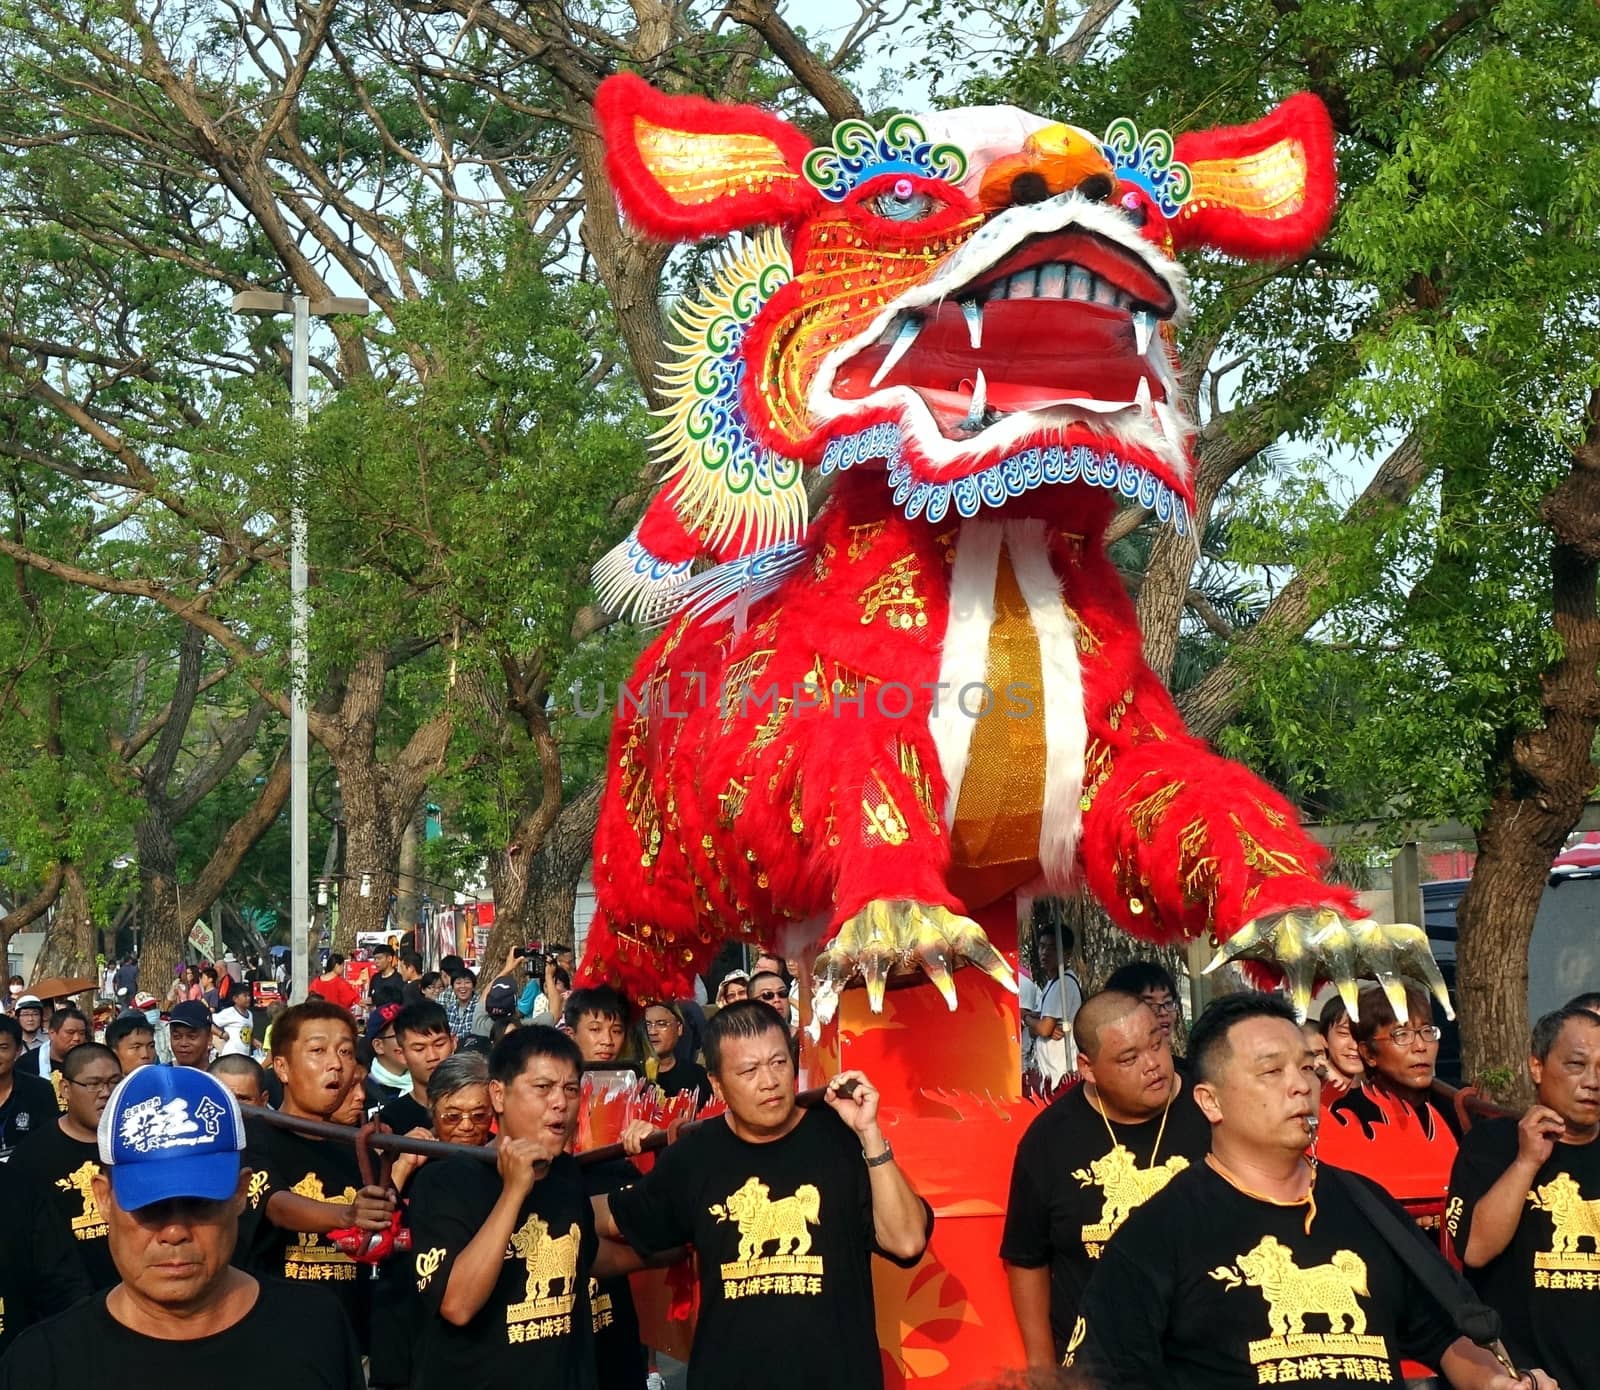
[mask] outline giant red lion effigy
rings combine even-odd
[[[693,975],[731,938],[766,944],[813,963],[813,1004],[825,1060],[871,1032],[892,975],[914,982],[896,996],[931,997],[924,974],[953,1011],[971,997],[973,1020],[995,1017],[999,988],[977,975],[958,1000],[954,972],[963,957],[1009,988],[1016,896],[1087,887],[1121,928],[1150,943],[1211,939],[1215,961],[1281,971],[1302,1011],[1326,975],[1354,1002],[1353,980],[1373,975],[1398,995],[1398,976],[1424,977],[1445,998],[1423,934],[1416,927],[1379,923],[1323,876],[1324,856],[1262,780],[1191,736],[1143,655],[1130,597],[1103,550],[1105,528],[1120,505],[1144,508],[1183,531],[1194,503],[1191,427],[1173,344],[1189,298],[1179,255],[1203,248],[1269,260],[1303,255],[1326,230],[1336,196],[1331,125],[1315,98],[1301,95],[1253,125],[1178,135],[1118,120],[1102,136],[1004,106],[893,118],[882,129],[847,120],[816,148],[796,126],[755,109],[654,91],[637,77],[612,77],[596,103],[614,190],[627,219],[669,242],[748,234],[724,252],[705,291],[675,311],[657,443],[664,481],[633,533],[597,567],[601,597],[615,611],[665,628],[641,658],[617,714],[593,861],[597,910],[583,971],[640,999],[687,995]],[[964,1006],[940,1035],[962,1040],[939,1084],[982,1045]],[[907,1062],[907,1113],[925,1114]],[[901,1049],[926,1061],[926,1030]]]

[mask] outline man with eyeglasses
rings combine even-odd
[[[1130,962],[1118,968],[1107,980],[1104,989],[1132,994],[1140,998],[1154,1013],[1170,1045],[1175,1024],[1180,1012],[1177,984],[1170,972],[1157,962],[1141,960]],[[1175,1063],[1180,1073],[1186,1073],[1186,1068],[1175,1052]]]
[[[413,1239],[411,1257],[417,1288],[431,1315],[423,1330],[411,1384],[419,1390],[457,1390],[458,1386],[532,1384],[589,1389],[595,1385],[589,1288],[598,1250],[594,1218],[577,1163],[566,1151],[578,1125],[582,1058],[574,1041],[555,1029],[536,1025],[509,1032],[490,1054],[489,1098],[500,1124],[497,1162],[491,1166],[474,1157],[431,1160],[408,1184]]]
[[[654,1083],[665,1095],[672,1096],[689,1091],[695,1091],[697,1108],[706,1104],[712,1095],[707,1073],[696,1062],[680,1060],[676,1051],[683,1032],[683,1024],[674,1006],[656,1002],[645,1009],[643,1024],[647,1043],[655,1059]]]
[[[94,1291],[111,1288],[119,1279],[107,1242],[107,1227],[94,1197],[92,1181],[101,1171],[96,1130],[111,1094],[123,1075],[114,1051],[100,1043],[84,1043],[68,1052],[60,1067],[66,1110],[53,1124],[47,1125],[18,1146],[7,1168],[17,1183],[7,1185],[19,1212],[36,1206],[48,1208],[55,1223],[69,1234]]]
[[[1417,986],[1406,984],[1407,1016],[1398,1019],[1384,990],[1371,988],[1361,993],[1351,1031],[1369,1071],[1366,1082],[1333,1099],[1324,1109],[1317,1148],[1319,1158],[1366,1174],[1401,1201],[1442,1203],[1459,1144],[1454,1109],[1435,1105],[1431,1093],[1441,1033],[1432,1020],[1432,1002]],[[1438,1216],[1425,1218],[1424,1224],[1437,1230]]]

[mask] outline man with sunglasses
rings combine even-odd
[[[781,975],[765,971],[754,974],[749,983],[749,998],[761,1001],[782,1015],[787,1024],[790,1020],[790,1004],[788,992]]]
[[[99,1043],[85,1042],[69,1051],[59,1065],[66,1111],[18,1146],[7,1168],[16,1181],[7,1187],[19,1212],[38,1207],[49,1210],[51,1220],[68,1234],[94,1291],[108,1289],[119,1281],[107,1241],[107,1227],[93,1195],[92,1180],[101,1172],[96,1128],[122,1072],[114,1051]]]

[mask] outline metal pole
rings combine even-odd
[[[304,506],[304,434],[309,412],[308,371],[310,301],[306,295],[293,295],[292,393],[295,447],[291,510],[291,924],[292,960],[291,1003],[301,1002],[307,995],[310,972],[309,910],[308,735],[306,699],[308,669],[307,528]]]

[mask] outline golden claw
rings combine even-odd
[[[1401,976],[1406,976],[1428,987],[1449,1020],[1455,1017],[1445,982],[1431,954],[1425,932],[1413,924],[1382,924],[1371,918],[1352,920],[1331,909],[1276,912],[1249,922],[1221,946],[1203,973],[1208,974],[1229,961],[1251,960],[1278,965],[1283,971],[1291,1002],[1302,1021],[1306,1016],[1316,981],[1323,976],[1333,982],[1353,1018],[1357,1017],[1357,979],[1377,979],[1399,1019],[1409,1014]]]
[[[835,937],[817,957],[813,970],[813,1015],[821,1024],[830,1021],[837,1010],[840,993],[858,973],[865,982],[872,1012],[881,1013],[888,976],[895,970],[920,968],[939,989],[952,1012],[958,1004],[952,973],[957,957],[963,957],[1016,994],[1017,984],[1008,964],[976,923],[941,906],[926,905],[910,900],[874,900],[844,922]]]

